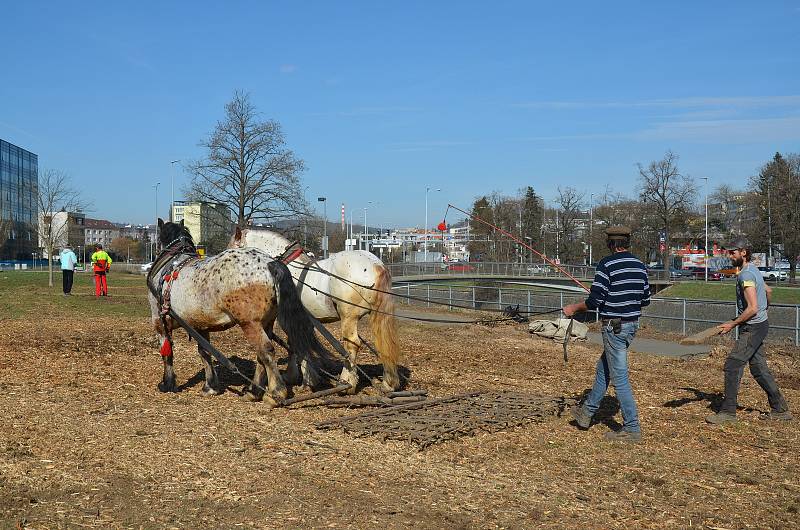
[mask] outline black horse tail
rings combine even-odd
[[[321,362],[328,367],[335,363],[335,359],[331,353],[321,345],[314,331],[314,327],[307,309],[303,306],[289,269],[283,262],[277,260],[268,263],[268,268],[275,281],[278,292],[278,310],[277,321],[286,334],[290,346],[299,359]]]

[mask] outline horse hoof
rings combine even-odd
[[[383,393],[389,393],[397,390],[391,385],[385,381],[376,378],[371,381],[372,385],[379,391]]]
[[[242,399],[246,401],[253,402],[258,402],[262,400],[262,397],[253,393],[249,391],[247,391],[242,395]]]
[[[276,399],[270,396],[264,396],[263,401],[264,407],[265,405],[268,409],[272,409],[275,408],[279,406],[279,404],[276,400]]]
[[[357,374],[352,374],[348,372],[343,371],[340,375],[340,383],[347,383],[351,385],[351,387],[345,391],[347,394],[354,395],[357,391],[359,379]]]
[[[175,381],[171,381],[167,382],[163,381],[157,385],[158,390],[163,393],[171,393],[176,391]]]
[[[206,384],[204,386],[201,391],[201,395],[205,397],[213,396],[221,394],[221,392],[210,386]]]

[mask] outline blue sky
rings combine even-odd
[[[264,116],[281,122],[289,145],[308,165],[303,178],[309,200],[328,196],[328,217],[336,220],[341,202],[360,219],[367,206],[369,225],[422,226],[425,214],[425,188],[442,188],[429,194],[429,225],[435,226],[449,202],[467,209],[476,196],[496,191],[508,195],[529,184],[551,201],[561,184],[598,194],[607,188],[632,195],[636,182],[636,163],[659,159],[668,148],[680,155],[680,169],[696,177],[708,177],[711,189],[722,183],[740,185],[777,151],[800,152],[800,2],[571,2],[558,7],[546,2],[278,2],[234,1],[221,2],[13,2],[5,6],[0,43],[4,51],[0,79],[0,137],[39,154],[40,168],[64,169],[94,204],[93,216],[120,222],[150,222],[155,214],[154,183],[160,181],[159,213],[165,216],[170,198],[171,159],[191,160],[202,155],[197,145],[223,115],[223,108],[236,89],[247,91]],[[176,199],[188,176],[177,170]]]

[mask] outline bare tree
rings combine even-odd
[[[578,192],[575,188],[569,187],[563,188],[559,187],[557,200],[559,211],[558,210],[559,252],[562,261],[566,263],[575,263],[583,254],[583,246],[582,239],[579,235],[578,224],[583,215],[585,192]]]
[[[199,144],[208,151],[203,159],[192,163],[187,167],[193,175],[187,194],[190,199],[223,204],[229,209],[237,225],[243,228],[256,218],[272,222],[307,215],[308,209],[300,181],[300,175],[304,169],[304,162],[286,147],[284,137],[279,123],[273,120],[262,121],[248,94],[236,91],[232,100],[225,107],[225,118],[217,124],[210,137]]]
[[[678,156],[671,151],[667,151],[661,160],[651,162],[646,168],[641,164],[637,164],[639,172],[639,184],[640,198],[644,203],[653,205],[655,215],[659,225],[659,229],[663,231],[665,238],[664,248],[661,252],[662,262],[666,265],[670,264],[667,259],[670,251],[670,237],[673,230],[680,222],[683,216],[691,207],[697,195],[697,188],[692,177],[680,173],[677,164]]]
[[[42,172],[39,176],[37,203],[39,214],[39,234],[42,245],[48,257],[48,278],[49,286],[53,288],[53,254],[56,247],[69,244],[70,214],[87,209],[88,203],[83,200],[79,192],[71,187],[70,179],[66,173],[58,170],[49,169]]]

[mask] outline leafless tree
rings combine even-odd
[[[204,159],[192,163],[187,167],[193,176],[186,194],[192,200],[220,203],[228,207],[238,227],[246,227],[252,220],[261,219],[271,222],[306,215],[309,209],[302,190],[300,176],[304,168],[304,162],[288,149],[279,122],[272,120],[262,121],[248,94],[236,91],[233,98],[225,107],[225,118],[217,124],[210,136],[200,144],[207,152]]]
[[[697,188],[692,177],[680,173],[677,164],[678,156],[671,151],[667,151],[661,160],[651,162],[647,167],[637,163],[639,174],[639,192],[641,201],[653,206],[659,229],[663,231],[665,236],[665,248],[661,251],[662,261],[665,265],[669,265],[668,257],[670,250],[670,236],[676,225],[680,223],[683,214],[690,209],[697,195]]]
[[[60,170],[46,169],[39,176],[37,202],[39,214],[39,222],[38,227],[40,239],[43,244],[43,248],[48,257],[48,278],[49,286],[53,287],[53,254],[57,244],[69,244],[69,231],[72,225],[69,218],[69,214],[79,211],[86,210],[89,205],[71,185],[69,176]]]
[[[564,263],[576,263],[583,255],[583,239],[579,233],[578,225],[583,216],[583,211],[585,204],[585,193],[570,187],[563,188],[559,187],[556,201],[558,205],[559,254]]]

